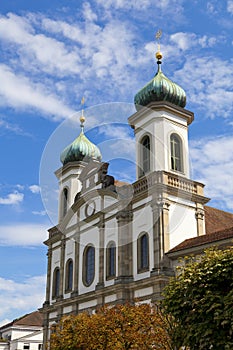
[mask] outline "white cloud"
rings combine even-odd
[[[99,129],[99,134],[102,134],[108,137],[108,138],[117,139],[124,139],[129,140],[127,139],[132,139],[129,134],[129,125],[127,124],[124,126],[120,126],[112,124],[103,124]]]
[[[9,317],[9,314],[14,314],[15,318],[21,316],[26,313],[33,311],[42,306],[42,304],[45,298],[45,276],[33,276],[35,277],[30,277],[21,282],[17,282],[0,277],[0,302],[1,306],[0,313],[0,318],[2,319],[0,322],[1,325],[7,323],[6,317]]]
[[[74,113],[71,109],[64,104],[55,96],[51,92],[47,91],[45,87],[40,84],[36,84],[31,82],[27,77],[20,75],[16,75],[11,69],[11,68],[4,64],[0,64],[0,81],[2,82],[0,86],[0,95],[1,99],[0,104],[10,106],[16,108],[16,107],[25,108],[33,108],[46,114],[51,114],[58,118],[61,117],[67,117]]]
[[[112,9],[120,10],[118,9],[131,10],[138,10],[142,11],[147,9],[152,6],[157,9],[163,10],[164,11],[168,10],[172,7],[173,7],[173,11],[182,10],[182,2],[184,1],[178,0],[161,0],[157,2],[156,2],[152,0],[133,0],[135,1],[129,0],[96,0],[97,4],[102,6],[107,9]]]
[[[0,128],[10,131],[18,135],[26,136],[30,136],[31,138],[31,135],[23,130],[22,128],[15,124],[8,122],[2,118],[1,120],[0,118]]]
[[[83,10],[84,18],[89,21],[95,21],[97,20],[97,16],[92,9],[90,3],[86,2],[83,5]]]
[[[5,205],[16,205],[22,202],[24,198],[24,194],[17,191],[14,192],[9,194],[5,197],[6,198],[0,197],[0,204]]]
[[[233,73],[233,61],[225,61],[221,59],[206,56],[198,58],[194,55],[190,55],[187,61],[184,65],[181,70],[175,72],[174,77],[175,81],[185,88],[187,95],[187,102],[192,103],[204,112],[205,117],[215,118],[217,116],[228,118],[232,116],[233,108],[233,89],[232,85]]]
[[[47,230],[49,226],[48,224],[44,224],[24,223],[26,224],[18,223],[20,224],[15,223],[10,225],[0,225],[0,245],[5,246],[30,246],[28,247],[40,245],[48,238]]]
[[[8,13],[7,15],[0,18],[0,38],[5,41],[18,45],[19,47],[18,53],[25,65],[28,63],[31,70],[36,63],[39,64],[41,69],[49,73],[54,74],[75,73],[80,73],[79,59],[78,51],[70,50],[65,47],[65,44],[53,38],[46,36],[42,33],[38,34],[35,33],[35,28],[33,28],[28,19],[18,16],[12,13]]]
[[[16,187],[18,190],[23,191],[25,187],[24,185],[18,184],[17,183]]]
[[[44,210],[40,211],[32,211],[33,216],[34,215],[45,216],[47,215],[47,212]]]
[[[227,3],[227,10],[232,16],[233,14],[233,1],[232,0],[228,0]]]
[[[150,0],[133,0],[135,1],[127,0],[97,0],[96,2],[100,5],[108,9],[112,8],[119,9],[126,9],[130,10],[135,9],[139,10],[144,8],[144,9],[149,7],[152,1]],[[164,0],[163,3],[165,2]]]
[[[207,14],[208,13],[212,15],[216,15],[218,13],[217,8],[216,2],[214,1],[208,1],[206,6],[207,10]]]
[[[84,89],[89,90],[90,82],[93,89],[99,92],[100,86],[102,87],[101,102],[104,96],[117,98],[126,92],[130,91],[129,85],[135,86],[138,78],[138,74],[133,74],[131,70],[137,70],[139,65],[149,59],[145,53],[144,45],[139,49],[135,47],[136,34],[132,25],[124,21],[119,21],[116,19],[110,19],[104,24],[100,25],[86,20],[86,22],[73,25],[62,21],[56,21],[49,18],[42,18],[42,25],[45,30],[62,35],[67,39],[74,41],[79,47],[79,51],[81,59],[82,68],[82,73],[79,77],[83,84]],[[80,84],[79,86],[79,94],[80,92]]]
[[[36,185],[33,185],[29,186],[30,191],[35,194],[41,193],[40,192],[40,186]]]
[[[232,151],[233,147],[233,136],[226,136],[213,139],[203,139],[203,140],[191,143],[191,157],[193,165],[195,177],[206,185],[206,195],[218,201],[223,204],[223,207],[233,210],[233,183],[232,179],[233,169],[233,155]]]
[[[179,32],[171,35],[170,38],[171,42],[175,44],[180,50],[185,51],[186,51],[192,48],[192,47],[199,46],[203,48],[211,47],[215,45],[218,40],[218,38],[205,35],[203,36],[199,36],[194,33]]]

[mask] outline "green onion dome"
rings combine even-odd
[[[65,148],[61,154],[60,159],[63,164],[64,165],[68,163],[69,162],[81,161],[88,162],[92,160],[96,160],[101,161],[102,157],[99,148],[95,145],[85,136],[84,131],[84,126],[83,124],[85,120],[84,116],[80,116],[81,126],[81,131],[79,136],[69,145]]]
[[[180,86],[173,82],[164,75],[161,69],[161,63],[160,59],[162,58],[162,54],[159,52],[156,53],[158,68],[158,70],[153,79],[149,82],[135,95],[134,102],[137,110],[139,110],[141,106],[146,106],[150,103],[156,101],[167,101],[181,107],[185,107],[186,103],[186,94],[184,90]]]

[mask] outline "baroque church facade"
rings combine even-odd
[[[131,184],[117,182],[108,172],[108,164],[102,161],[100,150],[86,138],[84,131],[84,116],[80,117],[81,125],[80,135],[61,154],[62,167],[55,172],[59,186],[59,223],[49,230],[49,236],[45,243],[48,247],[48,257],[46,299],[41,310],[44,315],[44,344],[49,340],[49,328],[64,315],[94,310],[104,304],[114,304],[136,299],[140,301],[149,302],[161,299],[163,288],[174,273],[174,268],[177,264],[178,257],[190,252],[196,252],[216,241],[225,244],[233,237],[233,215],[205,206],[209,199],[204,196],[204,185],[190,178],[189,159],[188,129],[194,119],[194,113],[185,109],[186,97],[184,90],[165,76],[161,69],[161,52],[156,53],[158,70],[154,78],[135,95],[136,112],[128,118],[128,123],[134,130],[136,142],[136,181]]]

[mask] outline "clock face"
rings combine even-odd
[[[94,200],[91,200],[86,204],[85,209],[85,213],[86,217],[88,217],[95,214],[96,208],[96,204]]]

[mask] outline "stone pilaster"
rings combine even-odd
[[[152,269],[152,272],[158,271],[160,267],[162,253],[161,248],[160,226],[160,209],[157,203],[155,200],[151,202],[152,213],[153,219],[152,217],[153,223],[153,251],[154,265]]]
[[[202,205],[198,205],[197,203],[196,207],[196,211],[195,215],[197,223],[197,236],[200,236],[205,234],[204,216],[204,209]]]
[[[64,277],[65,273],[64,269],[65,259],[65,253],[66,241],[64,237],[61,241],[60,259],[60,279],[59,294],[59,298],[63,298],[64,284]]]
[[[74,237],[73,239],[74,239],[75,254],[74,255],[74,285],[73,289],[72,296],[74,296],[78,295],[79,291],[79,264],[80,246],[80,237],[79,228],[78,226],[77,232]]]
[[[96,289],[99,289],[104,287],[104,254],[105,252],[104,243],[105,228],[104,217],[100,217],[100,220],[98,225],[99,229],[99,272],[98,270],[99,275],[98,282],[96,286]],[[101,302],[102,304],[102,301]]]
[[[156,274],[160,273],[161,268],[164,266],[165,253],[169,250],[170,246],[169,231],[169,209],[170,203],[166,198],[160,197],[157,199],[152,201],[151,204],[153,219],[153,247],[154,265],[152,270],[152,274]]]
[[[131,208],[127,208],[122,210],[117,213],[116,217],[118,224],[118,275],[116,279],[115,283],[118,283],[132,281],[133,277],[133,262],[132,231],[132,226],[133,214]]]
[[[52,249],[51,244],[48,249],[47,256],[47,275],[46,292],[46,297],[45,304],[49,305],[50,303],[51,287],[51,282],[52,270],[51,272],[52,264]]]
[[[49,313],[47,312],[45,313],[43,313],[44,318],[43,321],[43,350],[44,350],[48,349],[46,348],[49,336]]]

